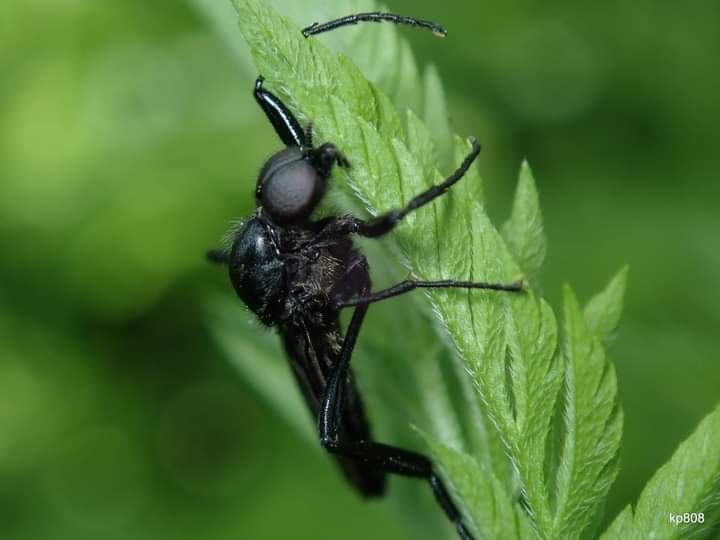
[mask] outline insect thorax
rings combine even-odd
[[[280,322],[299,317],[312,326],[323,327],[329,319],[337,316],[333,302],[340,296],[345,298],[360,289],[355,285],[368,279],[363,275],[359,282],[357,278],[359,266],[362,274],[367,274],[365,258],[355,248],[348,237],[313,243],[317,230],[313,227],[278,227],[262,218],[253,217],[241,226],[235,234],[230,252],[229,265],[229,276],[237,294],[265,325],[272,326]]]
[[[265,325],[274,325],[280,315],[278,308],[283,296],[283,264],[275,241],[268,226],[257,218],[251,218],[236,232],[230,253],[228,268],[231,282],[236,292],[241,299],[258,317]]]

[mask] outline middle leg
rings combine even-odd
[[[520,292],[526,290],[526,285],[523,280],[519,280],[511,284],[503,284],[484,282],[477,282],[450,280],[429,281],[415,280],[406,280],[386,289],[373,293],[340,301],[336,305],[337,309],[348,307],[366,305],[403,294],[411,291],[417,288],[451,288],[480,289],[511,292]]]

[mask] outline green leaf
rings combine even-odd
[[[611,526],[601,537],[601,539],[608,540],[631,540],[634,538],[633,529],[633,514],[630,505],[627,505],[621,512],[613,522]]]
[[[617,386],[614,368],[605,356],[600,342],[589,330],[571,290],[566,286],[564,293],[564,332],[563,353],[566,365],[563,410],[564,430],[565,434],[557,476],[556,509],[552,537],[565,538],[584,538],[593,534],[592,525],[596,523],[610,487],[618,472],[618,459],[623,417],[617,398]]]
[[[615,476],[621,419],[616,403],[614,372],[576,311],[567,307],[564,356],[558,353],[557,326],[551,308],[533,295],[457,289],[427,291],[435,314],[433,326],[423,316],[421,293],[394,301],[409,306],[396,334],[397,316],[389,318],[379,337],[364,332],[357,353],[370,346],[379,362],[354,362],[363,389],[370,388],[369,408],[395,440],[404,438],[402,425],[417,421],[443,470],[471,521],[487,538],[576,537],[590,533],[608,488]],[[431,130],[414,111],[397,114],[398,96],[409,97],[409,85],[394,80],[375,62],[372,76],[382,87],[369,83],[349,58],[323,47],[323,36],[305,39],[294,24],[275,13],[261,0],[232,0],[240,16],[240,30],[265,81],[304,121],[313,119],[317,140],[334,141],[351,161],[352,169],[338,172],[331,187],[359,200],[371,215],[402,206],[413,197],[443,179],[440,165],[444,155],[453,154],[453,170],[469,151],[468,141],[449,134],[442,87],[437,72],[431,69],[425,73],[424,98],[419,88],[409,101],[424,104],[422,115]],[[412,275],[424,280],[452,279],[506,283],[537,272],[546,251],[537,196],[529,167],[522,167],[512,215],[501,236],[484,211],[481,180],[474,166],[449,194],[410,214],[390,236],[389,243]],[[456,349],[460,362],[450,365],[447,352],[422,342],[432,327]],[[394,27],[357,44],[363,52],[386,40],[394,44]],[[558,406],[564,411],[566,420],[555,447],[548,442]],[[375,415],[375,391],[384,398]],[[558,463],[557,468],[548,479],[548,463]],[[399,334],[416,336],[411,340],[391,339]],[[425,513],[412,508],[412,519]],[[380,344],[382,336],[390,337],[390,344]],[[594,407],[599,413],[592,418],[587,412]],[[398,383],[387,384],[398,375]]]
[[[297,385],[288,366],[275,335],[263,331],[257,322],[251,319],[249,314],[239,309],[237,303],[233,299],[222,298],[210,303],[211,327],[217,340],[232,363],[263,399],[277,411],[282,418],[308,441],[316,444],[317,436],[311,419]]]
[[[510,219],[503,225],[502,234],[510,251],[532,285],[536,285],[537,276],[546,254],[546,241],[543,230],[542,217],[539,205],[539,199],[532,172],[528,163],[524,161],[520,169],[518,184],[515,195]]]
[[[516,500],[512,498],[498,478],[492,473],[483,468],[473,457],[450,448],[425,435],[423,435],[435,458],[441,465],[441,474],[448,484],[449,488],[463,501],[465,522],[474,527],[477,538],[510,540],[536,537],[529,519]]]
[[[438,157],[441,170],[448,172],[455,168],[457,161],[453,161],[453,139],[449,123],[444,88],[437,69],[434,65],[429,65],[425,71],[423,81],[425,98],[423,108],[423,116],[424,122],[432,136],[435,145],[438,149]]]
[[[622,312],[623,302],[627,281],[628,267],[626,266],[618,272],[603,291],[594,296],[587,304],[584,310],[584,317],[591,332],[596,336],[604,340],[608,339],[618,326]]]
[[[668,540],[692,538],[697,539],[709,537],[720,516],[720,405],[715,410],[703,419],[693,434],[680,445],[670,460],[657,471],[642,492],[634,512],[627,506],[601,538],[607,540],[629,540],[651,538],[659,540]],[[670,516],[679,516],[683,521],[686,513],[689,522],[692,515],[703,522],[671,524]]]
[[[510,377],[514,399],[515,419],[511,432],[510,444],[513,450],[513,459],[522,479],[525,499],[540,530],[551,531],[553,526],[553,516],[550,500],[551,487],[547,485],[545,470],[547,448],[546,444],[559,392],[563,379],[564,367],[557,354],[557,325],[551,308],[544,300],[536,300],[530,292],[527,301],[514,301],[513,316],[508,319],[506,329],[510,362]]]

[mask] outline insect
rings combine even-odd
[[[463,540],[473,538],[430,459],[418,453],[374,441],[350,364],[354,348],[369,305],[420,288],[459,288],[517,292],[523,290],[523,283],[501,284],[450,280],[431,281],[407,280],[384,290],[372,291],[367,259],[353,246],[352,236],[377,238],[387,234],[409,214],[442,195],[465,174],[480,152],[480,145],[473,139],[470,153],[448,178],[412,199],[404,208],[394,209],[368,220],[346,215],[311,221],[311,214],[323,197],[333,167],[349,168],[350,164],[339,148],[329,141],[315,147],[311,125],[302,128],[295,116],[281,100],[263,86],[264,79],[260,75],[255,82],[254,97],[286,147],[269,158],[260,171],[255,192],[257,208],[252,216],[233,229],[227,247],[208,252],[209,260],[227,265],[230,280],[238,296],[257,316],[264,325],[277,329],[304,398],[317,421],[321,446],[334,455],[348,481],[365,497],[377,497],[384,493],[387,473],[426,479],[441,507]],[[387,21],[426,28],[443,37],[446,30],[434,23],[388,13],[364,13],[310,26],[302,31],[305,37],[362,21]],[[355,308],[344,333],[340,327],[339,314],[345,308]]]

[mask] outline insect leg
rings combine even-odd
[[[383,290],[363,296],[342,300],[335,304],[338,309],[346,307],[365,305],[400,295],[418,288],[452,288],[481,289],[512,292],[520,292],[525,290],[525,285],[524,281],[520,280],[510,284],[502,284],[483,282],[476,282],[449,280],[430,281],[412,280],[406,280],[402,282]]]
[[[429,30],[439,37],[445,37],[448,33],[443,27],[431,21],[417,19],[391,13],[373,12],[350,15],[321,24],[316,22],[302,30],[303,35],[307,38],[311,35],[315,35],[345,26],[351,25],[355,25],[359,22],[377,22],[388,21],[396,24],[424,28]]]
[[[327,223],[315,239],[319,241],[326,238],[354,234],[372,238],[380,237],[388,233],[397,225],[411,212],[430,202],[444,193],[464,176],[480,152],[481,148],[478,142],[472,137],[471,142],[472,146],[471,150],[457,169],[441,183],[437,184],[410,200],[404,208],[392,210],[369,220],[364,220],[350,216],[339,217]]]
[[[263,88],[264,77],[258,76],[255,83],[254,94],[256,100],[263,110],[270,121],[279,137],[286,146],[295,146],[303,148],[310,148],[313,142],[307,140],[306,134],[293,114],[279,98],[269,91]]]
[[[343,413],[345,389],[351,357],[361,325],[368,308],[366,304],[357,306],[346,332],[340,356],[330,376],[321,405],[318,424],[321,443],[329,452],[344,456],[388,473],[427,479],[439,504],[455,527],[462,540],[475,540],[464,524],[460,513],[438,475],[434,472],[431,461],[421,454],[368,440],[340,440],[340,423]]]

